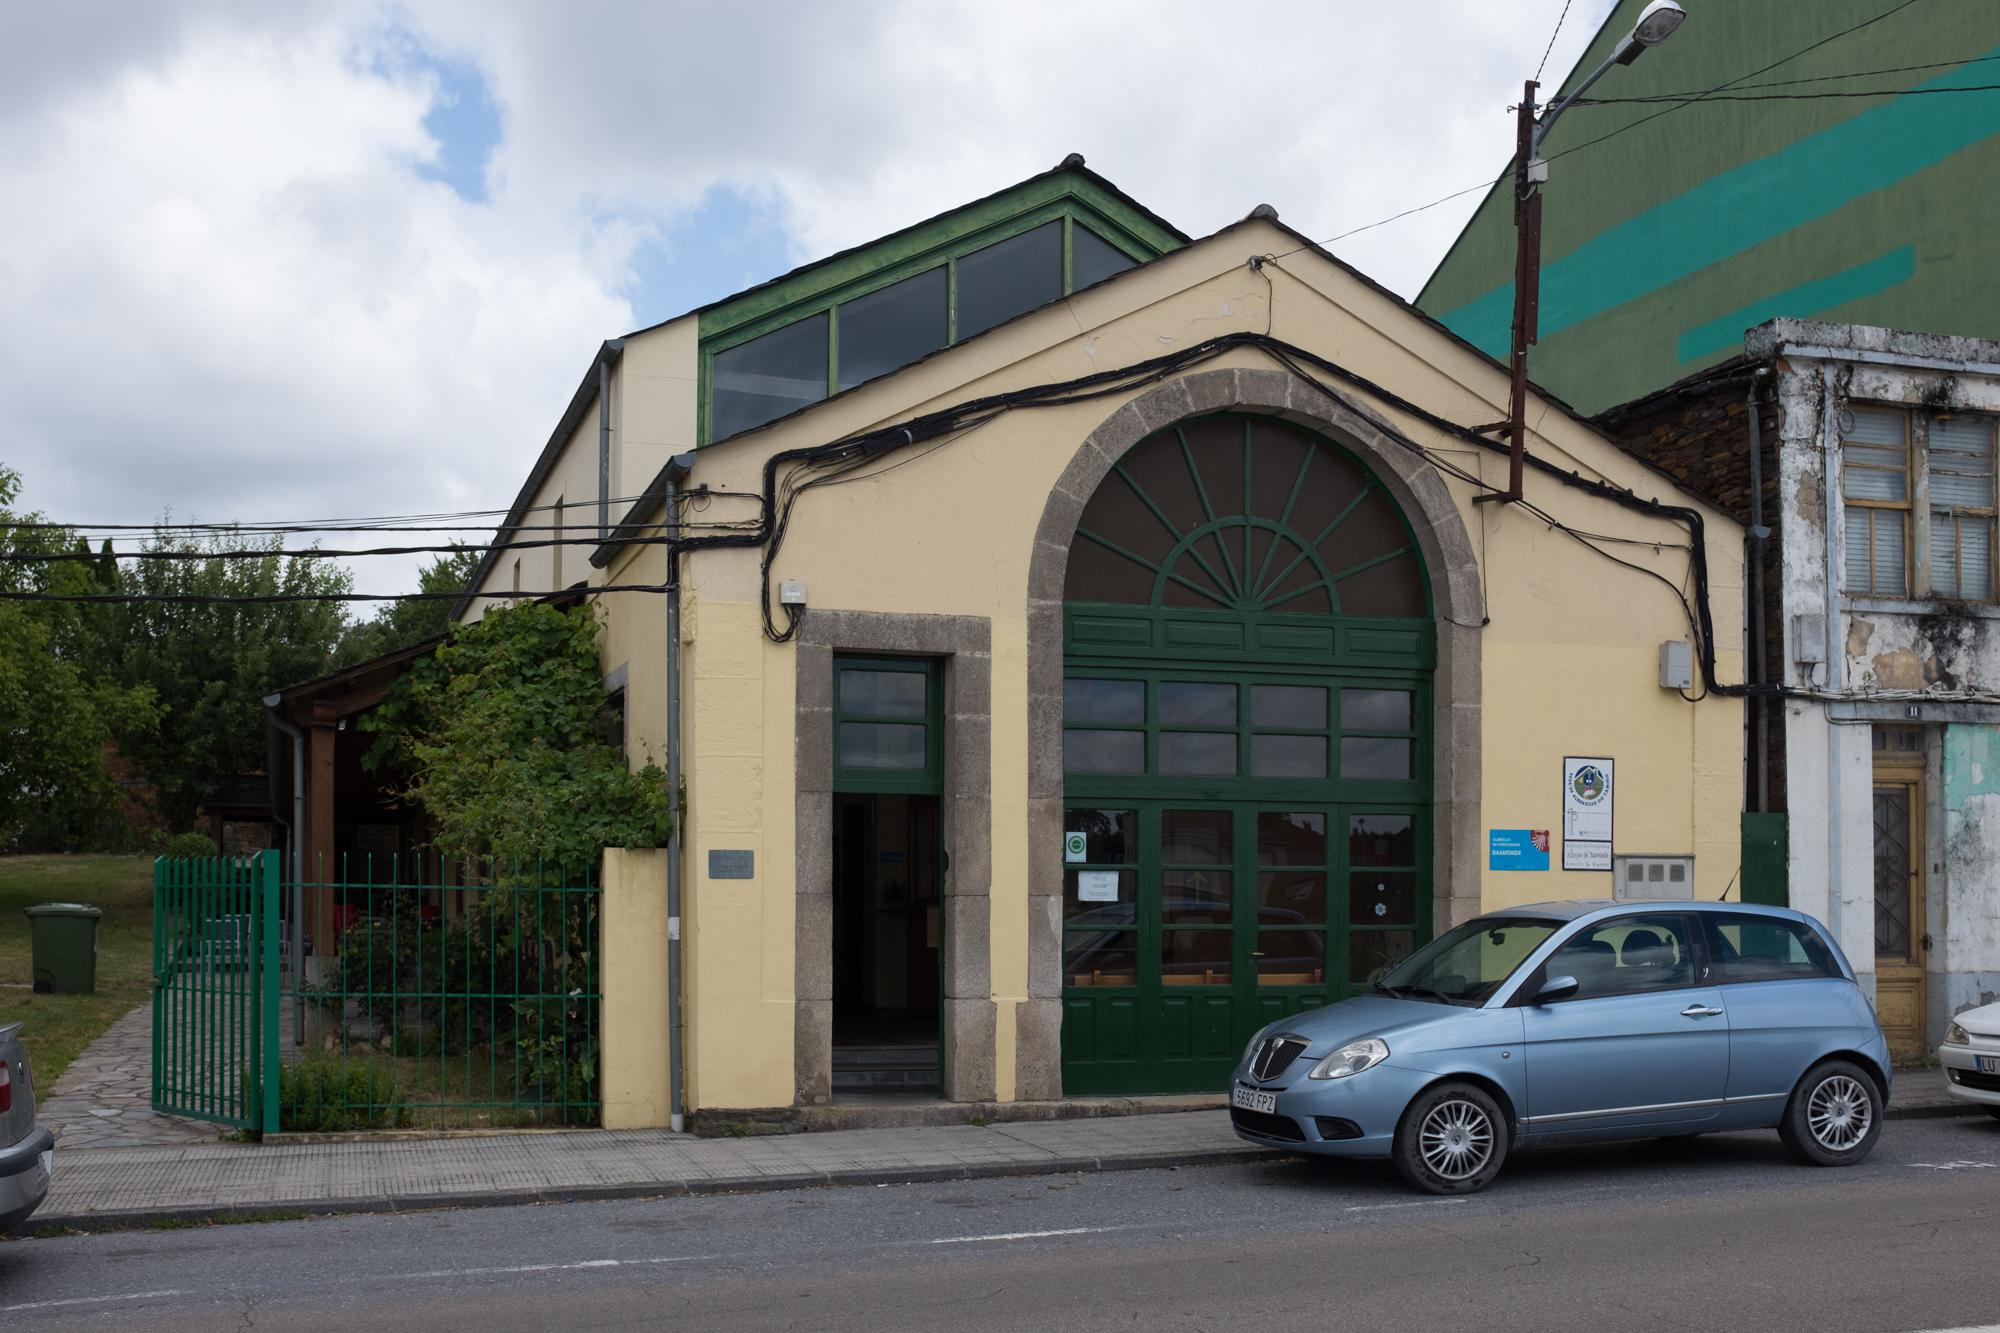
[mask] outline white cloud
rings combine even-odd
[[[406,7],[357,2],[312,8],[219,2],[166,7],[41,6],[11,17],[0,74],[0,459],[26,474],[29,501],[61,518],[142,521],[170,506],[180,517],[272,519],[505,505],[598,341],[636,323],[623,291],[633,249],[721,183],[775,202],[800,261],[866,239],[1042,171],[1072,150],[1169,219],[1199,235],[1267,201],[1309,235],[1328,236],[1494,174],[1511,148],[1506,106],[1539,56],[1559,5],[1440,0],[1396,5],[935,3],[550,6],[446,0]],[[484,71],[504,128],[482,204],[416,172],[439,148],[423,126],[437,83],[398,54],[412,34],[435,54]],[[1393,288],[1413,293],[1476,200],[1473,196],[1336,247]],[[1605,7],[1599,0],[1572,13],[1550,77],[1566,69]],[[679,262],[700,264],[700,236],[675,238]]]

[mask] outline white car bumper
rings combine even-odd
[[[2000,1069],[2000,1044],[1984,1039],[1981,1050],[1966,1046],[1946,1044],[1939,1047],[1939,1060],[1945,1071],[1947,1089],[1953,1095],[1969,1102],[2000,1109],[2000,1072],[1992,1072]],[[1977,1067],[1982,1056],[1987,1064],[1987,1071],[1982,1071]]]

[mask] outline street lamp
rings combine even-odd
[[[1644,8],[1629,35],[1572,91],[1537,117],[1535,95],[1540,84],[1528,79],[1517,113],[1517,150],[1515,162],[1515,219],[1517,238],[1509,419],[1481,429],[1485,431],[1506,430],[1510,437],[1509,489],[1477,497],[1479,501],[1516,502],[1522,498],[1525,444],[1526,368],[1528,348],[1537,341],[1541,218],[1540,185],[1548,179],[1548,164],[1541,154],[1541,146],[1556,120],[1615,64],[1629,65],[1648,49],[1669,37],[1687,17],[1684,9],[1672,0],[1653,0]]]

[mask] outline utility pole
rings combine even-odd
[[[1537,341],[1541,235],[1541,196],[1534,166],[1537,80],[1527,80],[1517,111],[1517,146],[1514,175],[1514,219],[1517,243],[1514,276],[1514,304],[1511,345],[1509,414],[1507,420],[1480,430],[1505,430],[1510,442],[1509,477],[1507,490],[1477,495],[1474,502],[1518,503],[1523,497],[1528,348]]]
[[[1517,147],[1514,165],[1514,217],[1517,241],[1510,369],[1509,415],[1505,421],[1477,428],[1479,433],[1504,432],[1509,440],[1509,479],[1507,489],[1475,496],[1475,502],[1517,503],[1523,499],[1528,349],[1537,342],[1542,218],[1541,185],[1548,179],[1548,165],[1540,149],[1555,121],[1615,64],[1627,65],[1672,34],[1687,16],[1676,0],[1651,0],[1626,38],[1569,95],[1559,98],[1542,116],[1537,116],[1538,81],[1527,79],[1517,113]]]

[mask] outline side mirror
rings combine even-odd
[[[1564,975],[1547,979],[1535,993],[1533,999],[1535,1004],[1545,1004],[1573,997],[1579,989],[1579,981],[1573,976]]]

